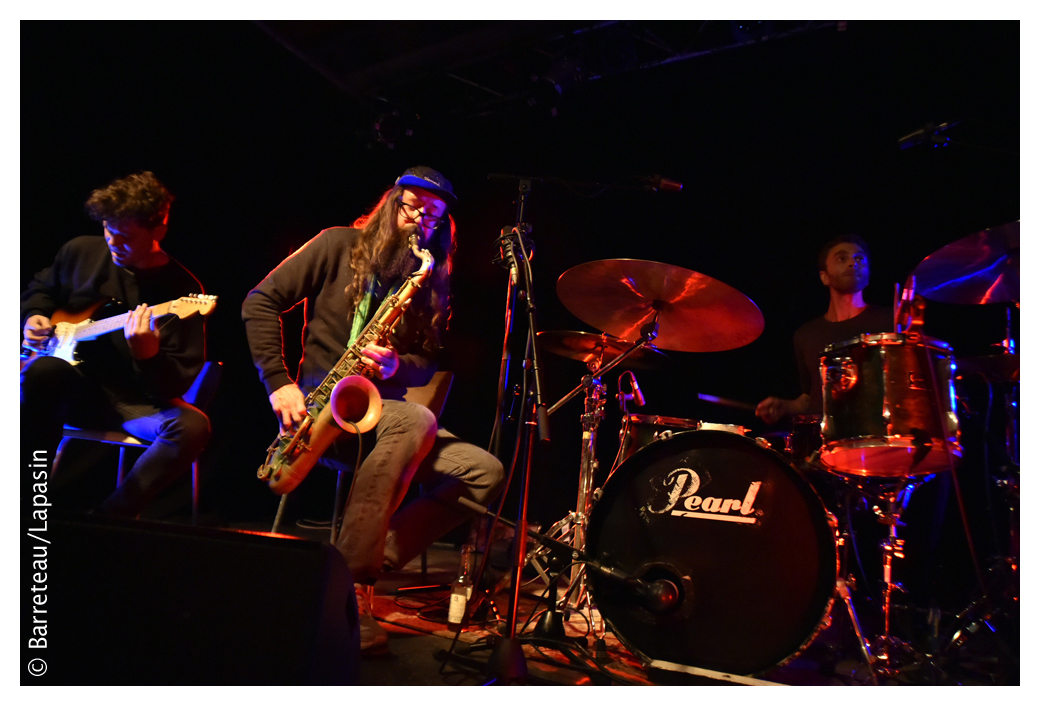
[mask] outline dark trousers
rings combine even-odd
[[[179,400],[160,406],[144,403],[113,402],[97,383],[68,362],[54,357],[39,357],[22,369],[20,415],[22,456],[44,452],[47,459],[53,460],[65,424],[81,428],[123,430],[143,441],[151,442],[122,482],[104,502],[99,510],[107,514],[133,517],[139,514],[155,496],[172,482],[189,471],[192,463],[204,448],[210,437],[210,424],[207,416],[196,408]]]

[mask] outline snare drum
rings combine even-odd
[[[863,335],[849,341],[828,346],[821,357],[821,375],[824,383],[821,461],[831,471],[858,476],[899,478],[934,473],[950,468],[944,436],[955,459],[962,455],[951,375],[952,352],[949,344],[925,337],[910,338],[905,334],[886,333],[875,335]]]
[[[620,445],[619,462],[625,460],[640,449],[656,441],[669,438],[679,432],[695,430],[718,430],[742,435],[746,434],[747,429],[742,426],[703,422],[703,421],[652,415],[630,414],[624,417],[619,441]]]

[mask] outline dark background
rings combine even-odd
[[[748,426],[757,434],[771,430],[748,413],[696,401],[699,391],[751,403],[770,395],[798,392],[790,341],[793,330],[828,305],[814,265],[818,246],[839,232],[860,232],[873,246],[871,302],[884,305],[921,260],[951,241],[1019,218],[1019,22],[831,22],[791,36],[770,36],[761,23],[648,23],[657,36],[686,33],[700,41],[678,61],[634,64],[625,22],[585,35],[568,26],[556,33],[584,52],[533,42],[506,55],[459,56],[474,38],[458,34],[504,30],[506,23],[280,23],[276,26],[244,22],[21,23],[21,285],[49,262],[61,244],[76,235],[101,233],[81,208],[91,190],[135,171],[150,169],[177,195],[165,247],[221,299],[208,324],[209,357],[224,362],[224,380],[211,413],[215,434],[204,460],[203,509],[211,518],[269,519],[278,501],[254,475],[277,428],[247,349],[238,309],[247,291],[282,259],[324,227],[350,224],[408,166],[427,163],[445,173],[457,189],[458,243],[450,343],[457,378],[441,422],[462,437],[486,447],[494,420],[507,274],[493,263],[499,229],[516,222],[517,181],[487,179],[489,172],[538,177],[524,213],[537,248],[533,264],[539,330],[595,331],[559,304],[554,283],[569,267],[606,257],[652,260],[710,275],[747,295],[764,314],[765,330],[753,344],[722,353],[671,353],[669,366],[637,373],[648,404],[639,412]],[[552,442],[536,452],[532,480],[532,519],[548,524],[573,508],[580,457],[580,397],[552,416]],[[958,355],[986,355],[1004,336],[1004,305],[929,305],[926,332],[953,345]],[[398,58],[396,77],[346,84],[279,40],[310,33],[340,51],[339,61],[362,63],[380,50],[384,68]],[[446,89],[444,74],[477,76],[475,66],[511,72],[516,82],[498,101],[484,105]],[[582,363],[546,353],[541,360],[548,405],[578,385],[586,369]],[[618,441],[617,376],[607,376],[607,416],[600,428],[600,462],[609,467]],[[523,66],[518,62],[576,57],[589,61],[593,44],[601,63],[551,87],[551,66]],[[900,149],[897,140],[929,123],[955,122],[946,147]],[[682,182],[679,194],[639,190],[639,177],[657,174]],[[328,502],[325,478],[309,479],[300,490]],[[608,189],[563,184],[553,179],[631,187]],[[442,54],[412,51],[438,39]]]

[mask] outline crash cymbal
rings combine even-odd
[[[764,319],[758,307],[739,291],[709,276],[679,267],[650,261],[627,259],[594,261],[573,267],[561,275],[557,284],[557,295],[569,311],[586,323],[623,340],[637,341],[641,335],[641,329],[658,315],[658,337],[652,342],[660,349],[691,352],[708,352],[734,349],[754,341],[764,330]]]
[[[1020,221],[975,233],[945,246],[923,260],[913,272],[916,292],[935,301],[959,304],[983,304],[1019,301],[1019,247]]]
[[[605,333],[599,334],[576,331],[544,331],[537,334],[538,340],[548,351],[571,359],[581,361],[587,364],[598,360],[602,363],[608,363],[633,346],[635,342],[622,340]],[[623,366],[643,369],[662,365],[668,361],[667,356],[655,347],[648,344],[633,352],[622,364]]]

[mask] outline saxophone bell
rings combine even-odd
[[[367,378],[360,375],[349,375],[337,382],[331,394],[329,404],[333,418],[338,426],[348,432],[364,433],[372,429],[381,417],[382,401],[376,386]]]

